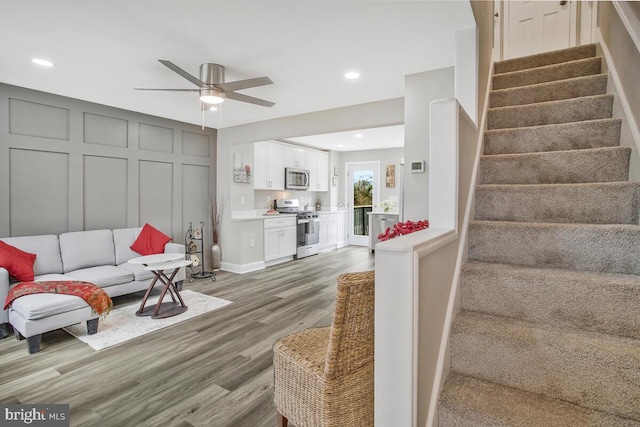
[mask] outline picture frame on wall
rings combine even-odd
[[[233,179],[235,183],[251,183],[251,166],[243,160],[243,156],[239,153],[234,153],[233,172]]]
[[[388,165],[386,168],[386,187],[391,188],[395,187],[395,165]]]

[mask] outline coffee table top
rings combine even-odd
[[[155,254],[137,257],[132,259],[128,260],[128,263],[135,264],[149,265],[161,263],[164,263],[181,259],[184,259],[184,254],[178,253],[163,253],[159,254]]]
[[[192,264],[192,260],[179,259],[181,260],[172,260],[164,262],[150,264],[145,266],[145,270],[153,271],[166,270],[174,269],[178,268],[185,267]]]

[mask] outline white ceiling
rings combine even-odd
[[[276,102],[275,107],[268,108],[227,100],[219,111],[204,113],[204,126],[219,128],[404,96],[404,79],[406,75],[454,65],[454,31],[475,26],[469,1],[377,1],[301,0],[297,1],[165,0],[105,0],[99,1],[63,0],[0,0],[0,39],[4,41],[0,54],[0,82],[48,92],[199,125],[203,119],[196,93],[135,91],[133,87],[176,88],[194,88],[192,84],[159,63],[158,59],[167,59],[197,77],[199,65],[206,62],[218,63],[226,67],[226,82],[268,75],[275,84],[246,90],[240,93]],[[50,59],[56,66],[48,70],[30,63],[33,57]],[[344,72],[358,70],[362,76],[356,81],[344,79]]]
[[[292,138],[288,138],[286,142],[293,142],[297,144],[326,150],[341,151],[354,151],[404,147],[404,125],[398,125],[396,126],[391,126],[335,133]]]

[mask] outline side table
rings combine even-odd
[[[173,281],[176,275],[181,268],[191,265],[192,261],[184,259],[182,254],[169,253],[165,254],[157,254],[138,257],[127,261],[130,263],[143,265],[145,269],[151,271],[155,276],[145,293],[139,309],[136,313],[137,316],[151,316],[152,319],[171,317],[185,312],[188,308],[184,302],[179,292],[178,288]],[[164,285],[157,303],[151,306],[145,307],[150,294],[159,279]],[[167,292],[171,295],[172,302],[162,302]],[[168,277],[165,271],[171,271]]]

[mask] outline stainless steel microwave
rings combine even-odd
[[[306,169],[294,168],[287,167],[285,170],[285,188],[293,190],[308,190],[309,184],[310,171]]]

